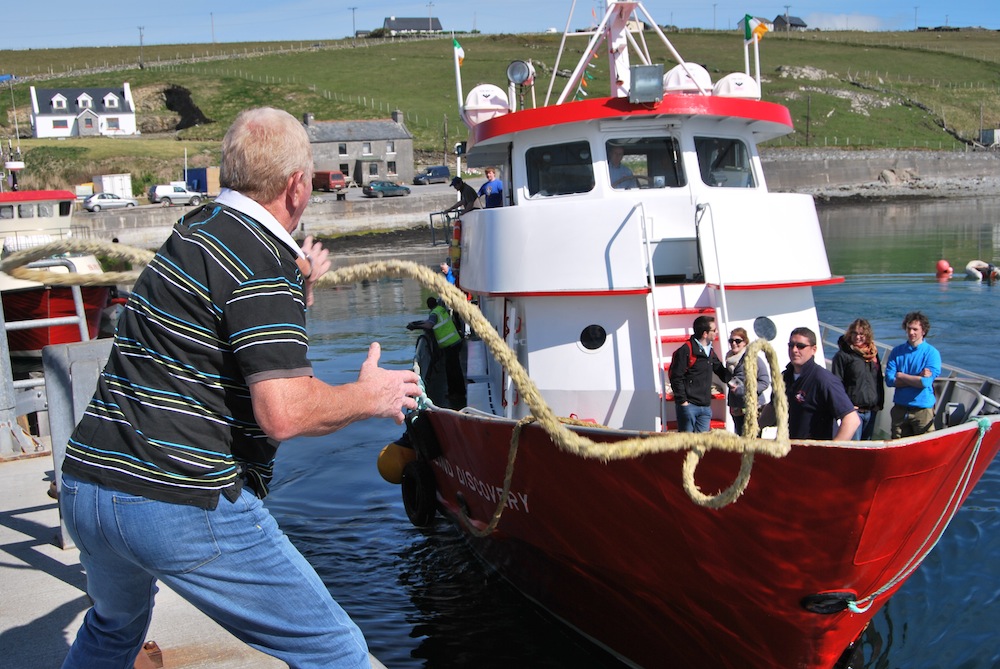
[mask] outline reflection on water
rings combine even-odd
[[[402,431],[390,420],[375,420],[351,426],[329,438],[292,440],[281,448],[268,505],[289,536],[315,566],[332,593],[364,630],[373,653],[391,669],[427,669],[536,667],[575,669],[621,668],[619,664],[538,611],[475,559],[456,531],[442,521],[426,535],[414,529],[406,519],[397,487],[383,482],[375,468],[376,453]],[[907,311],[920,308],[932,319],[931,340],[948,363],[1000,376],[1000,287],[965,282],[960,276],[940,285],[933,276],[935,262],[944,256],[960,271],[970,258],[1000,259],[999,200],[962,200],[896,205],[828,208],[820,212],[833,272],[846,276],[846,283],[815,290],[820,320],[844,327],[857,316],[870,319],[880,340],[893,344],[904,341],[900,320]],[[992,669],[1000,667],[1000,648],[994,632],[1000,615],[1000,463],[993,464],[927,560],[875,619],[862,639],[863,665],[868,668],[945,669]],[[382,365],[399,368],[410,366],[415,337],[403,325],[424,313],[426,292],[408,280],[383,280],[323,291],[309,314],[315,374],[332,384],[354,381],[372,340],[382,343]],[[416,252],[409,258],[434,269],[445,251],[440,247]],[[378,257],[350,257],[350,264]]]

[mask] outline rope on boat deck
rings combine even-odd
[[[758,339],[749,345],[746,353],[747,401],[744,431],[744,437],[721,429],[705,433],[644,433],[632,438],[610,442],[596,442],[584,435],[569,429],[547,404],[512,350],[476,306],[470,303],[464,293],[448,282],[441,273],[409,261],[385,260],[352,265],[328,272],[317,281],[317,286],[341,285],[382,278],[411,278],[434,292],[475,331],[497,361],[505,369],[531,412],[513,431],[501,502],[487,531],[494,529],[508,498],[521,427],[536,421],[559,448],[576,456],[605,462],[638,458],[648,454],[675,451],[687,451],[682,470],[682,484],[688,496],[699,506],[717,509],[735,502],[748,485],[755,454],[759,453],[778,458],[787,455],[791,447],[788,435],[788,406],[776,353],[766,340]],[[12,254],[0,264],[0,270],[19,278],[34,280],[63,285],[93,282],[87,285],[130,283],[135,282],[136,272],[98,275],[57,274],[20,268],[28,262],[71,250],[119,258],[147,264],[154,254],[116,244],[63,241]],[[741,468],[731,486],[715,494],[704,494],[695,482],[695,472],[700,461],[710,449],[741,454]],[[757,353],[764,353],[771,370],[777,437],[773,439],[760,439],[756,387]]]

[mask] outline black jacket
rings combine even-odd
[[[673,352],[670,365],[669,375],[675,403],[680,404],[688,402],[696,406],[704,407],[711,405],[713,372],[724,382],[728,381],[731,375],[712,348],[708,357],[693,335],[689,341]]]
[[[834,356],[831,369],[832,373],[842,380],[846,391],[851,400],[859,410],[881,410],[884,403],[884,377],[881,363],[877,357],[871,362],[865,361],[861,354],[854,350],[843,335],[838,342],[839,350]]]

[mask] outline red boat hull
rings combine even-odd
[[[747,669],[830,668],[931,547],[1000,448],[1000,419],[993,417],[981,441],[974,422],[914,439],[847,445],[796,444],[784,459],[757,456],[748,489],[736,503],[716,511],[694,505],[681,486],[683,454],[665,453],[603,463],[564,453],[535,425],[522,431],[508,502],[496,530],[486,538],[469,537],[476,552],[523,593],[584,634],[634,665]],[[481,528],[491,520],[500,499],[513,423],[445,410],[427,411],[434,434],[429,437],[410,430],[421,458],[431,460],[439,508],[462,526],[460,508]],[[740,465],[736,455],[710,451],[698,469],[696,483],[707,493],[731,484]],[[866,612],[813,613],[802,606],[803,598],[832,591],[854,593],[858,601],[882,589]],[[635,434],[587,428],[582,431],[595,441],[612,441]]]
[[[71,287],[46,287],[42,288],[3,292],[2,299],[6,323],[11,323],[22,320],[75,316],[76,312]],[[36,354],[46,345],[80,342],[81,338],[79,325],[73,324],[10,331],[7,333],[11,355]],[[89,337],[93,339],[98,336],[102,312],[109,304],[109,287],[81,287]]]

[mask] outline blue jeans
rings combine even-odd
[[[875,419],[877,415],[877,411],[858,410],[858,414],[861,421],[852,440],[871,440],[873,436],[875,425]]]
[[[676,405],[678,422],[678,430],[681,432],[706,432],[710,431],[712,411],[710,407],[700,407],[689,403],[685,406],[680,404]]]
[[[331,668],[370,669],[367,645],[360,630],[336,602],[309,563],[288,541],[259,499],[245,488],[235,504],[220,496],[218,508],[211,511],[192,506],[166,503],[109,489],[64,475],[59,504],[68,530],[80,550],[80,559],[87,576],[87,591],[93,603],[62,666],[66,669],[130,669],[142,646],[150,621],[158,579],[248,645],[282,660],[294,668]]]

